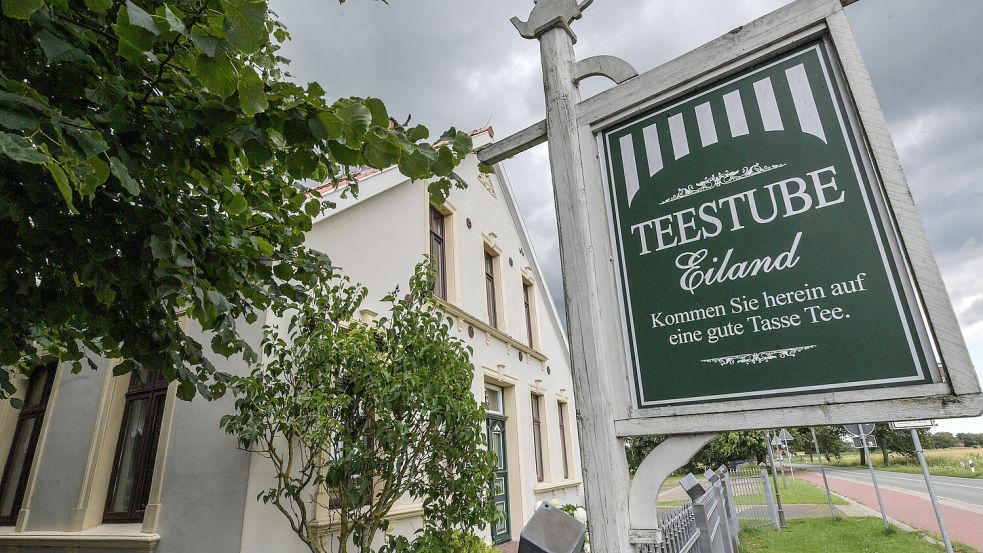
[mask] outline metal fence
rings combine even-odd
[[[707,471],[708,489],[696,485],[695,499],[689,504],[660,511],[658,515],[658,528],[661,534],[661,542],[657,544],[636,544],[636,553],[737,553],[739,549],[739,534],[741,530],[770,526],[778,528],[777,512],[774,507],[772,493],[766,471],[757,467],[747,467],[731,472],[722,467],[716,471]]]
[[[774,521],[773,508],[773,499],[767,474],[763,469],[753,465],[746,465],[729,472],[728,476],[732,486],[732,492],[740,528],[742,530],[772,526]]]

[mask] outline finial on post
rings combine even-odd
[[[582,17],[582,13],[594,0],[583,0],[578,4],[577,0],[536,0],[535,5],[527,21],[522,21],[517,16],[510,19],[523,38],[532,39],[538,38],[546,31],[556,26],[560,26],[568,32],[575,43],[576,37],[569,24]]]

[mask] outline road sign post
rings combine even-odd
[[[824,484],[831,513],[833,519],[836,519],[836,512],[832,502],[831,493],[824,465],[820,448],[814,428],[810,427],[811,432],[819,463]]]
[[[927,488],[939,526],[941,534],[947,553],[953,553],[953,549],[944,521],[943,515],[936,495],[922,447],[921,441],[916,428],[911,428],[910,431],[915,449],[926,483]]]
[[[773,449],[771,441],[770,430],[765,430],[765,435],[767,446],[768,454],[773,480],[775,497],[777,502],[777,508],[779,520],[779,524],[781,528],[786,528],[786,521],[781,498],[778,486],[777,475],[775,465]]]
[[[862,448],[869,470],[880,510],[885,531],[889,530],[889,525],[884,505],[870,453],[869,445],[876,445],[876,441],[872,435],[876,427],[875,424],[867,423],[862,424],[850,424],[844,425],[844,429],[854,437],[854,447],[858,447]]]

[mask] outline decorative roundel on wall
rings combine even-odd
[[[546,369],[547,374],[551,374],[551,370],[550,366],[547,366]]]
[[[466,218],[466,225],[468,229],[471,229],[472,227],[472,220],[471,222],[470,218]]]
[[[468,336],[471,338],[475,337],[474,336],[474,328],[472,325],[468,325]]]
[[[518,353],[518,357],[521,362],[523,359],[523,352],[520,350]]]
[[[509,262],[509,266],[512,267],[513,265],[513,259],[510,257],[508,261]]]

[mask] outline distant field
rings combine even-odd
[[[929,471],[931,475],[973,478],[983,478],[983,448],[947,448],[945,449],[925,450],[926,460],[929,466]],[[875,467],[881,470],[909,473],[920,473],[921,469],[917,461],[910,461],[899,455],[895,454],[890,455],[890,462],[889,466],[884,466],[881,452],[872,450],[872,460]],[[860,459],[859,452],[851,452],[842,455],[840,459],[828,464],[835,466],[860,466]],[[975,473],[969,470],[968,463],[972,459],[976,469]]]

